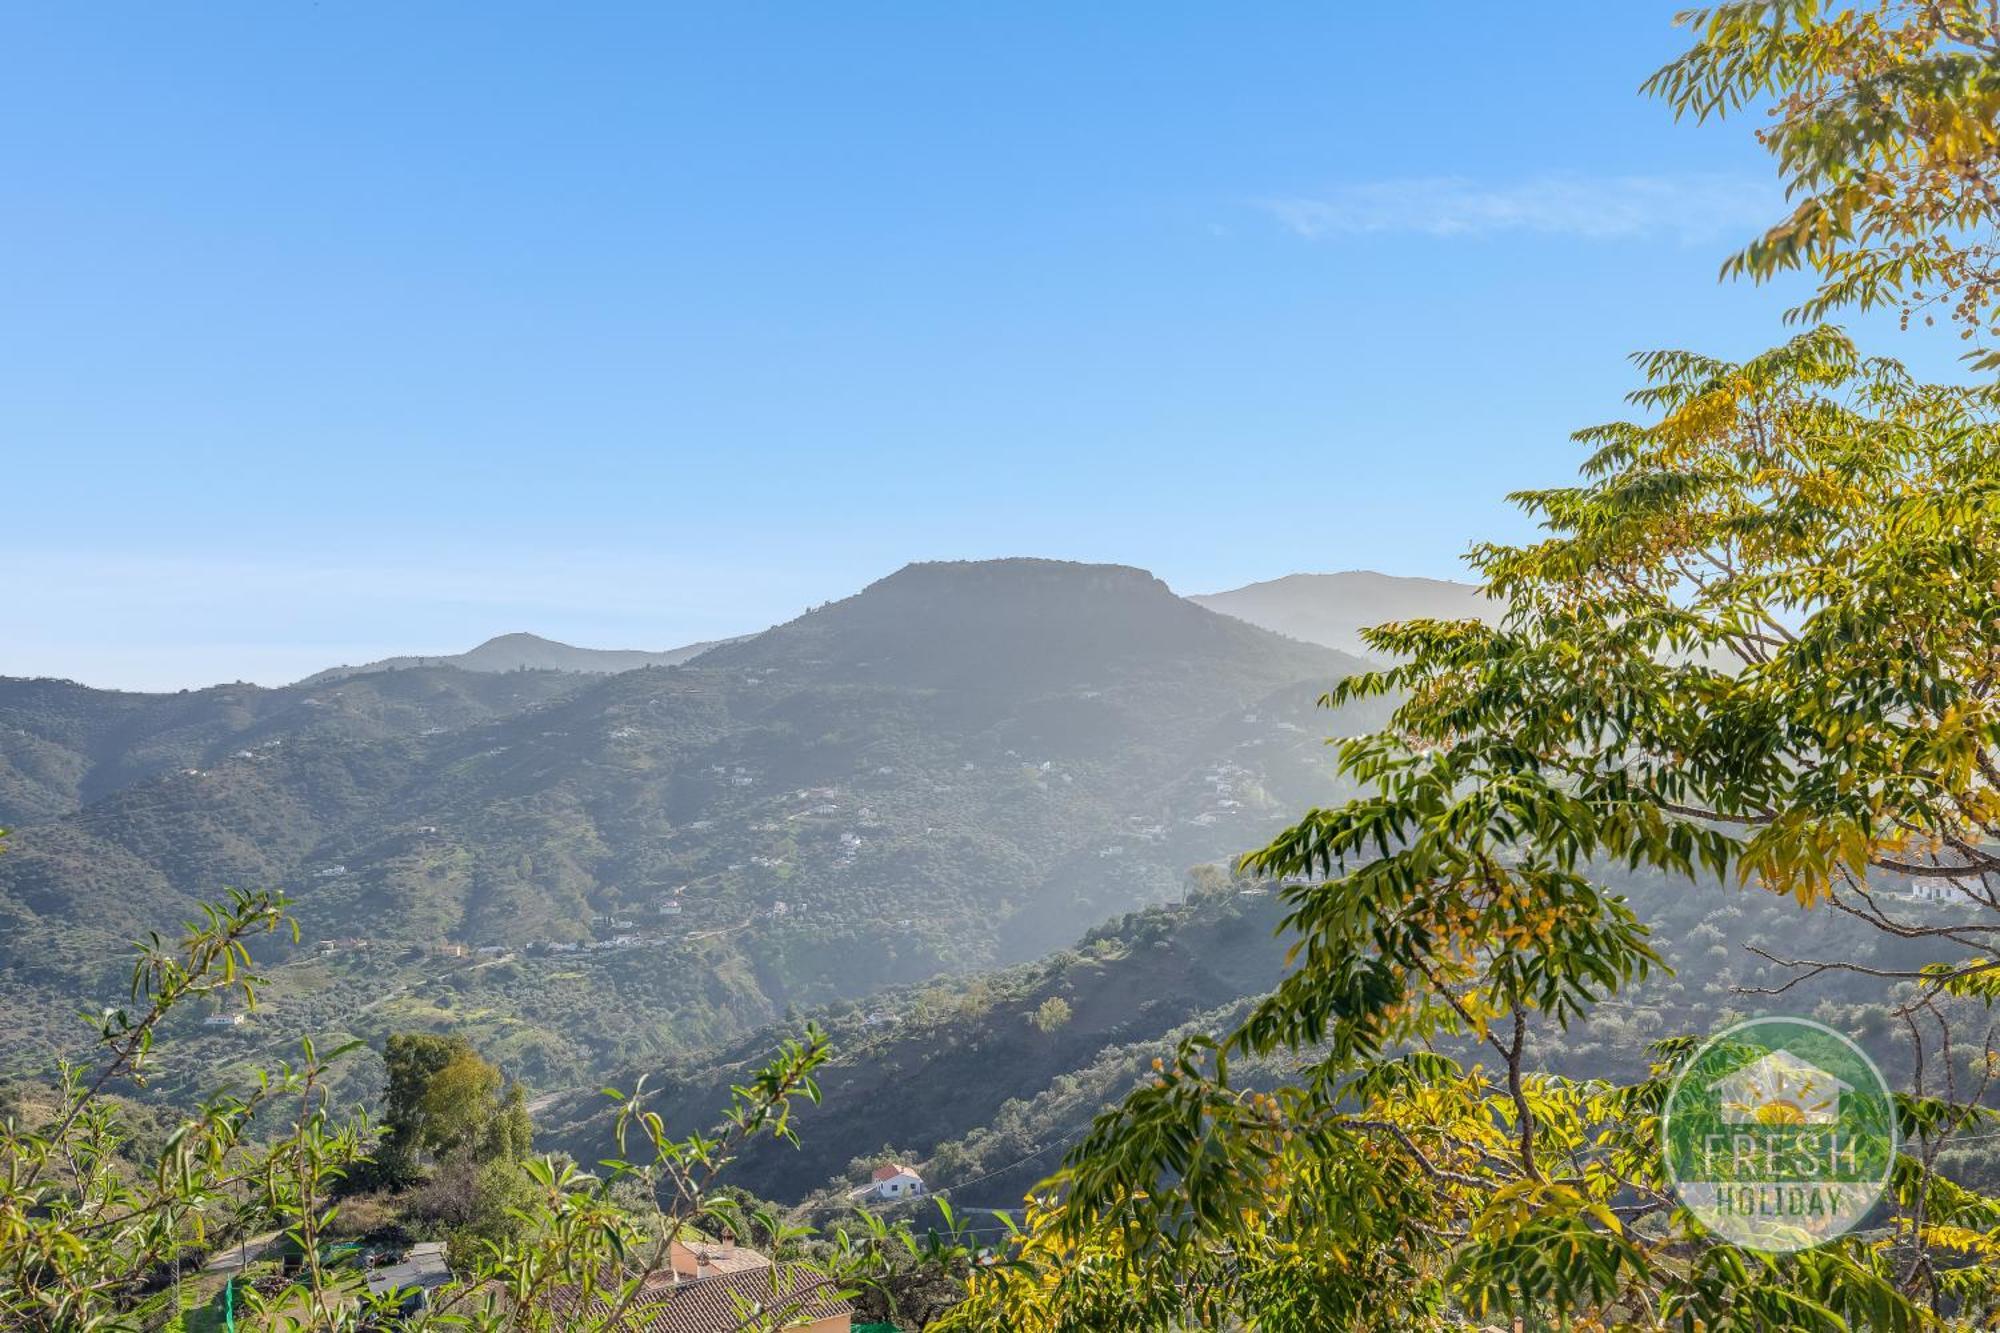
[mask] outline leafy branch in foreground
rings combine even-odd
[[[1761,280],[1802,266],[1817,270],[1820,286],[1792,315],[1812,323],[1843,307],[1899,306],[1906,324],[1912,315],[1939,308],[1968,341],[2000,332],[2000,247],[2000,14],[1988,0],[1883,0],[1840,6],[1821,0],[1749,0],[1692,11],[1680,17],[1696,36],[1688,52],[1653,75],[1645,88],[1684,114],[1702,118],[1737,113],[1768,97],[1771,117],[1757,137],[1777,160],[1793,205],[1790,214],[1729,261],[1723,272]],[[2000,367],[2000,351],[1977,356],[1983,368]]]
[[[726,1230],[768,1241],[774,1263],[742,1293],[740,1331],[760,1333],[792,1326],[803,1314],[882,1283],[890,1266],[922,1261],[951,1280],[966,1267],[964,1248],[947,1236],[919,1244],[904,1230],[878,1223],[822,1241],[766,1212],[746,1213],[716,1187],[744,1144],[762,1135],[795,1141],[790,1115],[797,1098],[817,1099],[814,1074],[827,1058],[826,1038],[811,1029],[739,1089],[722,1123],[709,1132],[675,1137],[636,1091],[618,1095],[618,1154],[593,1175],[557,1158],[531,1158],[515,1164],[527,1187],[508,1228],[454,1256],[454,1279],[415,1305],[401,1291],[368,1295],[358,1270],[326,1244],[346,1199],[348,1180],[378,1145],[369,1125],[330,1106],[327,1073],[359,1043],[322,1052],[306,1039],[298,1062],[282,1065],[245,1093],[219,1091],[172,1130],[159,1154],[147,1162],[123,1125],[115,1089],[142,1080],[160,1024],[180,1003],[232,990],[253,1003],[257,984],[245,940],[286,926],[282,897],[234,893],[170,945],[155,937],[142,945],[133,983],[134,1009],[98,1016],[100,1063],[62,1066],[56,1104],[42,1126],[0,1125],[0,1326],[51,1333],[99,1333],[156,1328],[183,1262],[193,1269],[223,1243],[276,1230],[298,1255],[296,1275],[270,1289],[247,1284],[232,1291],[241,1328],[339,1333],[349,1329],[608,1330],[640,1326],[673,1283],[675,1248]],[[400,1170],[409,1171],[408,1143],[396,1143]]]
[[[134,1326],[122,1319],[138,1293],[180,1254],[204,1249],[211,1231],[238,1226],[264,1202],[281,1198],[297,1175],[301,1152],[324,1159],[315,1172],[333,1172],[354,1146],[353,1137],[325,1137],[320,1079],[326,1066],[309,1047],[300,1066],[287,1066],[247,1094],[219,1093],[176,1129],[150,1172],[139,1172],[124,1157],[128,1141],[106,1092],[122,1079],[143,1082],[158,1026],[176,1006],[194,998],[235,991],[254,1004],[256,979],[251,972],[246,939],[283,925],[283,898],[234,892],[226,906],[205,906],[203,922],[190,924],[176,949],[155,936],[139,946],[131,989],[135,1010],[113,1010],[92,1019],[99,1031],[100,1062],[93,1068],[65,1062],[59,1068],[59,1092],[49,1128],[36,1131],[11,1122],[0,1129],[0,1310],[18,1327],[86,1330]],[[292,1098],[297,1112],[290,1136],[262,1152],[248,1149],[246,1135],[260,1111]]]
[[[1500,623],[1417,621],[1370,631],[1371,645],[1402,664],[1342,682],[1329,701],[1381,695],[1397,701],[1388,729],[1342,743],[1340,766],[1365,792],[1340,808],[1312,811],[1246,862],[1285,884],[1293,967],[1237,1030],[1218,1042],[1192,1042],[1096,1126],[1039,1194],[1010,1262],[980,1275],[954,1327],[1065,1330],[1244,1325],[1261,1329],[1438,1328],[1496,1313],[1563,1326],[1727,1329],[1985,1327],[2000,1313],[2000,1203],[1939,1174],[1934,1145],[1976,1123],[1992,1124],[1987,1080],[1915,1086],[1902,1100],[1903,1140],[1886,1228],[1781,1259],[1707,1241],[1666,1187],[1658,1137],[1666,1091],[1693,1043],[1662,1043],[1650,1078],[1628,1088],[1559,1078],[1526,1065],[1530,1027],[1569,1024],[1658,965],[1644,926],[1600,878],[1619,864],[1695,881],[1730,876],[1930,946],[1935,964],[1874,974],[1904,988],[1900,1011],[1946,1069],[1980,1042],[2000,974],[2000,710],[2000,391],[1917,385],[1894,363],[1862,360],[1838,330],[1818,329],[1743,365],[1674,352],[1639,359],[1656,422],[1590,429],[1581,484],[1517,496],[1548,536],[1524,547],[1479,547],[1473,561],[1506,612]],[[1293,1053],[1297,1078],[1272,1092],[1238,1085],[1232,1058]],[[1915,905],[1902,894],[1919,882],[1946,900]]]

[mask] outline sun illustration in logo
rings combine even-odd
[[[1725,1121],[1773,1127],[1793,1127],[1837,1122],[1842,1093],[1853,1090],[1846,1082],[1780,1048],[1740,1068],[1714,1085]]]
[[[1755,1108],[1754,1117],[1758,1124],[1774,1126],[1794,1126],[1809,1123],[1805,1110],[1795,1102],[1781,1099],[1767,1102]]]

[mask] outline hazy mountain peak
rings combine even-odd
[[[1129,566],[1019,557],[909,564],[843,600],[832,602],[765,633],[716,650],[703,660],[710,665],[753,668],[861,669],[866,679],[944,687],[1061,687],[1079,682],[1104,682],[1177,664],[1215,671],[1245,668],[1261,678],[1290,680],[1338,672],[1339,663],[1304,644],[1291,643],[1182,599],[1150,572]]]
[[[562,659],[572,654],[597,652],[602,650],[583,649],[525,631],[516,631],[494,636],[452,659],[452,663],[464,669],[487,670],[508,670],[540,661]],[[493,666],[481,666],[485,662],[494,662]]]
[[[1393,621],[1423,618],[1496,620],[1501,608],[1476,585],[1437,579],[1388,575],[1373,570],[1294,574],[1222,592],[1190,596],[1188,600],[1209,609],[1293,638],[1361,656],[1372,653],[1360,637],[1362,628]]]
[[[521,630],[496,636],[463,653],[429,656],[398,656],[358,666],[338,666],[305,679],[304,684],[317,684],[359,675],[424,666],[447,666],[475,672],[505,672],[519,670],[548,670],[608,675],[650,666],[668,666],[685,662],[727,640],[701,642],[663,651],[599,649],[578,647]]]
[[[863,589],[862,596],[877,588],[978,582],[993,586],[1094,586],[1102,588],[1150,588],[1171,594],[1165,583],[1146,570],[1122,564],[1084,562],[1021,556],[974,560],[912,562]]]

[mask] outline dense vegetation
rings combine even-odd
[[[825,1042],[814,1032],[747,1079],[711,1131],[673,1136],[637,1093],[621,1100],[616,1153],[587,1175],[554,1158],[524,1158],[527,1117],[517,1094],[500,1092],[500,1072],[462,1042],[420,1035],[392,1040],[386,1053],[392,1088],[382,1134],[334,1109],[327,1075],[350,1050],[303,1044],[299,1055],[247,1090],[208,1097],[159,1142],[141,1145],[118,1091],[144,1083],[162,1024],[179,1006],[226,994],[252,1006],[257,991],[247,941],[287,926],[280,900],[237,894],[171,941],[154,940],[142,949],[131,976],[132,1007],[105,1015],[92,1064],[64,1064],[48,1097],[14,1102],[0,1131],[0,1311],[6,1328],[68,1333],[186,1326],[213,1289],[239,1326],[267,1329],[433,1328],[547,1330],[624,1330],[675,1246],[727,1228],[772,1250],[774,1289],[751,1326],[775,1330],[830,1293],[865,1293],[875,1308],[898,1314],[897,1291],[954,1284],[968,1266],[962,1248],[878,1225],[819,1241],[717,1189],[717,1177],[743,1145],[761,1136],[787,1137],[791,1103],[812,1097]],[[452,1236],[452,1278],[420,1304],[406,1288],[370,1291],[359,1262],[362,1247],[338,1242],[359,1232],[413,1226]],[[262,1253],[275,1226],[282,1267],[238,1280],[253,1245]],[[245,1259],[211,1272],[201,1261],[234,1243]],[[381,1186],[409,1190],[385,1203]]]
[[[827,1185],[841,1190],[860,1182],[836,1176],[849,1160],[893,1148],[962,1205],[1009,1206],[1053,1163],[1052,1139],[1078,1135],[1093,1114],[1121,1094],[1164,1039],[1186,1026],[1210,1024],[1264,986],[1282,960],[1278,903],[1266,889],[1244,889],[1220,874],[1207,873],[1185,902],[1132,914],[1085,934],[1074,946],[1033,964],[892,990],[792,1017],[709,1056],[647,1070],[620,1071],[621,1082],[649,1073],[663,1113],[676,1122],[709,1120],[727,1101],[731,1090],[803,1018],[827,1033],[832,1053],[820,1076],[821,1100],[794,1117],[812,1151],[799,1153],[768,1144],[747,1149],[734,1168],[733,1182],[764,1197],[794,1205]],[[608,1146],[608,1118],[597,1099],[580,1094],[543,1113],[543,1142],[588,1161]],[[1060,1124],[1044,1123],[1053,1103],[1030,1115],[1027,1104],[1053,1092],[1069,1117]],[[1031,1152],[1037,1159],[997,1177],[995,1170]]]
[[[811,1151],[751,1148],[736,1165],[734,1181],[763,1197],[820,1211],[860,1177],[844,1164],[891,1157],[921,1166],[927,1181],[961,1207],[1011,1208],[1082,1134],[1096,1114],[1150,1077],[1152,1059],[1170,1055],[1182,1037],[1230,1030],[1282,974],[1286,945],[1276,932],[1287,909],[1268,882],[1198,866],[1183,901],[1110,921],[1038,963],[899,989],[791,1015],[716,1052],[618,1071],[619,1082],[648,1075],[670,1120],[702,1120],[725,1103],[730,1088],[803,1019],[827,1031],[833,1050],[822,1077],[822,1100],[795,1117]],[[1634,1082],[1647,1076],[1649,1043],[1676,1033],[1708,1030],[1770,1005],[1762,993],[1793,979],[1763,955],[1792,949],[1879,970],[1918,966],[1929,956],[1921,941],[1898,940],[1842,914],[1809,912],[1794,902],[1718,880],[1688,884],[1608,866],[1604,872],[1651,927],[1662,967],[1594,1010],[1586,1023],[1530,1031],[1524,1058],[1534,1068],[1574,1076]],[[1868,1039],[1894,1074],[1909,1075],[1910,1051],[1891,1040],[1898,1025],[1874,978],[1845,971],[1824,973],[1789,990],[1786,1005]],[[588,1160],[607,1148],[607,1118],[588,1095],[578,1093],[544,1112],[542,1143]],[[2000,1144],[1976,1143],[1952,1150],[1962,1178],[2000,1183]],[[1296,1053],[1235,1064],[1236,1077],[1266,1089],[1306,1061]],[[1964,920],[1964,910],[1945,904],[1906,904],[1907,910],[1939,925]],[[1049,1004],[1066,1006],[1068,1015],[1044,1028],[1040,1017]],[[1471,1055],[1469,1043],[1442,1041],[1443,1048]]]
[[[285,745],[319,747],[341,742],[380,741],[466,726],[523,711],[576,689],[584,678],[546,672],[482,675],[443,669],[396,671],[353,681],[334,692],[299,686],[271,689],[240,683],[163,695],[99,690],[61,680],[0,678],[0,822],[9,828],[66,815],[152,779],[225,765],[232,760],[275,760]]]

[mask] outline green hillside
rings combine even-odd
[[[1072,948],[1015,968],[886,991],[863,1002],[832,1005],[812,1015],[831,1035],[836,1058],[822,1078],[823,1101],[797,1112],[803,1151],[773,1141],[755,1144],[734,1172],[735,1183],[767,1196],[793,1202],[823,1186],[853,1158],[890,1145],[932,1165],[939,1186],[959,1184],[992,1169],[991,1155],[1018,1146],[1018,1122],[1038,1098],[1032,1129],[1053,1131],[1047,1116],[1067,1112],[1077,1128],[1126,1086],[1163,1037],[1191,1023],[1213,1029],[1247,997],[1269,988],[1281,972],[1280,905],[1268,891],[1244,891],[1213,874],[1211,887],[1179,903],[1125,915],[1083,935]],[[650,1071],[658,1108],[672,1124],[708,1124],[740,1083],[804,1020],[794,1015],[709,1057]],[[604,1099],[588,1091],[564,1099],[544,1112],[545,1139],[586,1161],[605,1155],[609,1120]],[[1013,1202],[1020,1192],[1011,1179],[977,1196]],[[1037,1013],[1052,999],[1061,1006],[1038,1024]],[[1023,1185],[1048,1168],[1044,1157]],[[619,1071],[627,1082],[642,1070]]]
[[[1186,866],[1233,856],[1328,790],[1327,730],[1359,729],[1366,719],[1329,719],[1314,702],[1353,662],[1192,606],[1141,570],[1041,561],[912,566],[847,599],[687,664],[600,677],[477,674],[425,667],[280,692],[296,711],[342,719],[345,730],[296,730],[263,747],[116,786],[72,814],[22,825],[0,867],[0,1052],[20,1054],[46,1040],[50,996],[117,997],[125,941],[227,885],[281,886],[293,895],[305,937],[297,950],[277,953],[270,1011],[238,1029],[202,1033],[189,1047],[228,1060],[312,1027],[458,1026],[542,1087],[586,1082],[616,1062],[669,1056],[749,1031],[785,1010],[1042,956],[1108,916],[1179,896]],[[452,696],[486,704],[454,725],[382,713],[424,681],[452,682]]]
[[[821,1078],[823,1101],[796,1113],[800,1148],[771,1141],[754,1146],[735,1170],[735,1182],[765,1197],[834,1215],[848,1207],[844,1192],[862,1178],[852,1165],[890,1153],[915,1166],[958,1207],[1008,1208],[1052,1168],[1094,1115],[1151,1074],[1151,1063],[1185,1034],[1223,1035],[1284,974],[1283,903],[1268,889],[1230,881],[1214,867],[1203,867],[1184,901],[1122,916],[1086,933],[1071,947],[1028,965],[898,989],[789,1016],[709,1055],[617,1070],[613,1080],[626,1087],[643,1072],[654,1091],[652,1103],[680,1133],[711,1122],[730,1092],[809,1019],[828,1031],[835,1056]],[[1585,1078],[1638,1079],[1646,1074],[1648,1043],[1669,1034],[1707,1030],[1769,1007],[1759,990],[1792,979],[1750,949],[1846,957],[1869,966],[1907,966],[1924,955],[1920,944],[1892,941],[1852,918],[1807,911],[1763,891],[1719,885],[1686,886],[1607,871],[1649,921],[1666,967],[1568,1032],[1551,1029],[1533,1041],[1533,1065]],[[1867,1036],[1883,1034],[1894,1020],[1867,978],[1830,974],[1788,991],[1785,1006]],[[609,1152],[609,1104],[592,1090],[556,1099],[542,1113],[543,1144],[591,1161]],[[1253,1088],[1294,1072],[1295,1058],[1233,1061],[1237,1077]],[[1441,1047],[1468,1063],[1492,1057],[1474,1042]]]
[[[191,768],[205,769],[237,759],[269,759],[285,742],[379,741],[459,728],[531,708],[577,689],[581,680],[551,672],[483,675],[441,667],[388,672],[325,689],[301,685],[271,689],[240,683],[166,695],[95,689],[63,680],[0,678],[0,828],[63,816],[149,779]]]
[[[807,1151],[761,1148],[743,1163],[740,1184],[788,1202],[837,1199],[850,1162],[893,1147],[961,1203],[1005,1207],[1046,1170],[1089,1117],[1132,1085],[1179,1033],[1222,1031],[1280,975],[1279,902],[1203,872],[1191,897],[1187,872],[1255,846],[1301,808],[1338,799],[1323,738],[1372,726],[1373,714],[1327,715],[1316,698],[1353,661],[1190,605],[1140,570],[1041,561],[915,566],[790,623],[678,666],[599,676],[414,668],[274,692],[231,687],[167,697],[108,694],[50,682],[9,682],[11,715],[82,764],[59,815],[25,822],[0,868],[0,1071],[45,1072],[48,1044],[85,1033],[64,1015],[122,999],[129,939],[177,919],[224,884],[285,886],[294,896],[303,939],[265,954],[267,1007],[240,1025],[208,1027],[199,1013],[177,1017],[155,1095],[167,1100],[281,1054],[306,1031],[325,1037],[423,1029],[458,1032],[536,1090],[547,1141],[589,1160],[603,1152],[599,1085],[650,1074],[676,1124],[703,1123],[732,1082],[810,1014],[834,1033],[825,1104],[800,1120]],[[1572,1032],[1538,1036],[1537,1062],[1584,1073],[1637,1073],[1647,1039],[1752,1009],[1775,972],[1739,946],[1892,962],[1893,941],[1762,894],[1621,878],[1673,966]],[[1858,1030],[1883,1019],[1832,980],[1789,992],[1787,1004],[1824,1005]],[[374,1064],[358,1061],[341,1095],[371,1097]]]

